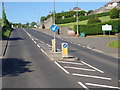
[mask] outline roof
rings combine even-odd
[[[77,7],[75,7],[71,10],[81,10],[81,8]]]

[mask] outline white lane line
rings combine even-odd
[[[108,88],[120,89],[120,87],[111,86],[105,85],[96,84],[90,83],[85,83],[86,85],[95,86],[101,87]]]
[[[81,46],[81,44],[76,44],[79,46]]]
[[[37,44],[37,45],[40,49],[40,45]]]
[[[105,73],[104,72],[88,64],[82,61],[81,60],[82,63],[92,68],[101,73]]]
[[[45,44],[49,47],[53,47],[51,45],[47,44]]]
[[[72,62],[60,61],[57,62],[61,63],[65,63],[70,64],[82,65],[84,65],[82,63],[78,63]]]
[[[89,90],[83,83],[79,82],[77,83],[80,84],[84,89]]]
[[[67,74],[68,74],[70,73],[59,64],[55,61],[53,62],[59,67]]]
[[[100,79],[111,80],[111,78],[104,77],[96,76],[89,75],[79,74],[73,73],[72,75],[76,76],[87,77]]]
[[[36,41],[32,41],[35,43],[36,45]]]
[[[31,40],[34,41],[34,39]]]
[[[40,50],[44,53],[45,53],[43,49]]]
[[[43,44],[45,43],[43,41],[39,41]]]
[[[120,80],[119,81],[120,83]]]
[[[36,37],[35,40],[38,40]]]
[[[94,71],[96,70],[90,69],[82,68],[72,67],[66,66],[63,68],[74,69],[86,71]]]

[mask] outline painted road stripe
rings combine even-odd
[[[35,40],[34,43],[36,44]]]
[[[96,84],[90,83],[85,83],[86,85],[95,86],[101,87],[108,88],[120,89],[120,87],[111,86],[105,85]]]
[[[61,63],[65,63],[70,64],[82,65],[84,65],[82,63],[78,63],[72,62],[60,61],[57,62]]]
[[[59,64],[55,61],[53,62],[59,67],[67,74],[68,74],[70,73]]]
[[[82,61],[81,60],[82,63],[92,68],[101,73],[105,73],[104,72],[88,64]]]
[[[80,84],[84,89],[89,90],[83,83],[79,82],[77,83]]]
[[[119,81],[120,83],[120,80]]]
[[[40,45],[37,44],[37,45],[40,49]]]
[[[72,75],[84,77],[96,78],[99,79],[111,80],[111,78],[104,77],[96,76],[89,75],[79,74],[73,73]]]
[[[90,69],[82,68],[72,67],[66,66],[63,68],[74,69],[86,71],[94,71],[96,70]]]
[[[31,40],[34,41],[34,39]]]
[[[53,47],[51,45],[47,44],[45,44],[49,47]]]

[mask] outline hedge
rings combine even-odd
[[[103,25],[107,24],[112,25],[113,29],[111,32],[113,33],[111,34],[119,33],[120,31],[120,20],[113,20],[111,21],[97,24],[85,25],[81,25],[77,26],[79,27],[79,33],[84,33],[88,35],[102,34],[103,34],[102,28],[102,24]],[[75,34],[76,32],[76,26],[75,24],[74,28]]]

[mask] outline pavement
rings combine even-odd
[[[120,58],[118,54],[118,49],[112,48],[107,45],[109,42],[116,40],[118,40],[118,37],[108,37],[110,36],[106,37],[87,37],[85,38],[72,36],[70,35],[62,34],[60,35],[56,34],[56,38],[57,37],[66,41],[70,42],[79,46],[79,45],[95,51],[106,54],[107,55],[109,55],[116,58]],[[47,29],[46,30],[38,29],[34,29],[42,32],[53,36],[54,35],[53,32]]]
[[[3,79],[2,77],[3,83],[3,88],[77,88],[85,90],[103,89],[108,90],[120,89],[120,81],[118,69],[119,61],[115,58],[105,54],[94,51],[85,47],[79,46],[73,43],[57,38],[57,48],[61,50],[61,43],[66,41],[69,45],[69,50],[70,54],[76,57],[80,58],[80,60],[76,61],[52,61],[42,52],[41,48],[42,44],[38,42],[43,42],[45,47],[46,46],[51,45],[51,39],[53,39],[53,36],[31,29],[17,29],[12,32],[11,39],[10,39],[7,51],[3,60]],[[30,37],[27,33],[28,33],[35,38],[30,38]]]

